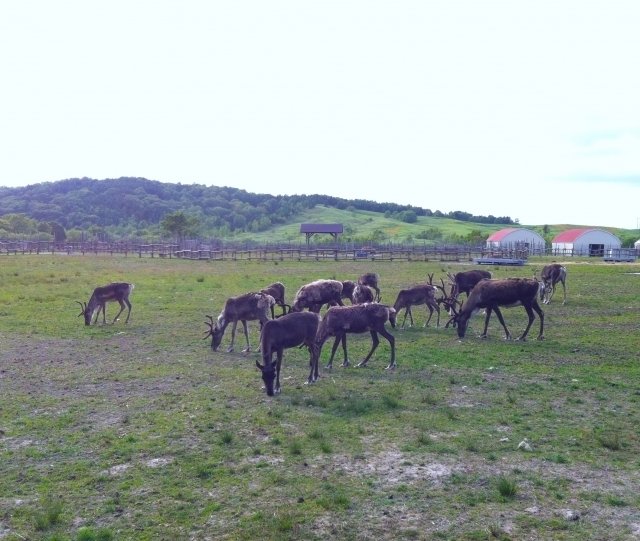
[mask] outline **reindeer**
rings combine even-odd
[[[380,303],[381,299],[380,290],[378,284],[379,276],[375,273],[365,273],[358,278],[358,284],[367,286],[371,287],[375,290],[376,294],[375,301]]]
[[[549,304],[555,292],[557,283],[561,283],[563,288],[563,306],[566,302],[566,283],[565,285],[567,271],[565,267],[559,264],[551,264],[543,267],[541,277],[540,298],[543,304]]]
[[[346,341],[346,333],[362,333],[369,331],[372,338],[372,347],[368,354],[357,366],[364,367],[367,363],[379,344],[378,332],[387,339],[391,348],[391,357],[390,362],[386,369],[393,369],[397,366],[395,358],[395,338],[385,329],[385,324],[388,320],[395,329],[396,321],[396,312],[393,308],[376,303],[340,307],[336,306],[329,308],[321,322],[318,331],[316,340],[319,357],[324,342],[331,336],[335,337],[329,362],[327,368],[331,370],[334,356],[339,343],[342,343],[344,354],[343,367],[349,366]]]
[[[351,280],[343,280],[342,283],[342,288],[341,299],[348,299],[353,305],[354,303],[353,296],[357,283]]]
[[[490,272],[482,270],[470,270],[468,271],[459,272],[455,274],[450,273],[446,273],[451,282],[452,290],[451,288],[450,298],[454,301],[456,301],[461,293],[465,293],[468,299],[470,293],[477,283],[483,279],[491,279],[492,275]]]
[[[256,366],[261,371],[267,395],[272,396],[281,392],[280,381],[280,373],[283,355],[283,350],[304,345],[309,349],[310,357],[310,372],[307,382],[309,384],[315,382],[319,378],[318,367],[318,350],[315,340],[320,318],[315,312],[292,312],[277,319],[267,321],[262,328],[261,337],[261,349],[263,364],[256,360]],[[272,362],[274,352],[277,357],[276,363]]]
[[[535,318],[533,311],[537,313],[540,319],[540,330],[537,340],[543,340],[544,314],[537,301],[539,286],[538,280],[522,278],[510,278],[501,280],[482,280],[474,287],[466,301],[452,319],[457,323],[457,332],[460,339],[464,338],[466,332],[469,319],[473,313],[482,308],[486,309],[485,323],[482,338],[487,338],[487,330],[491,312],[495,312],[505,332],[505,339],[510,340],[511,335],[505,323],[499,306],[508,307],[522,305],[525,309],[529,318],[527,327],[518,339],[524,341]]]
[[[411,306],[420,305],[424,304],[429,311],[429,316],[423,327],[427,327],[435,310],[437,314],[437,322],[436,326],[439,327],[440,313],[440,308],[435,298],[436,287],[431,284],[421,284],[409,288],[400,290],[394,304],[394,309],[398,312],[404,308],[405,312],[401,328],[404,329],[407,316],[408,315],[410,319],[410,326],[413,326],[414,323],[411,310]]]
[[[315,313],[319,313],[322,306],[326,304],[344,306],[341,298],[343,286],[341,281],[334,280],[318,280],[302,286],[297,292],[290,310],[294,312],[299,312],[306,308]]]
[[[352,297],[352,304],[361,304],[374,302],[375,298],[375,293],[372,287],[366,285],[358,284],[355,288]]]
[[[106,324],[106,302],[118,302],[120,306],[120,310],[113,320],[114,324],[126,306],[128,309],[127,317],[125,323],[128,323],[132,306],[129,300],[129,296],[134,288],[133,284],[121,282],[115,282],[104,286],[95,288],[90,298],[88,303],[84,303],[76,301],[81,306],[82,310],[78,317],[84,316],[85,326],[91,325],[91,320],[96,309],[94,324],[96,324],[101,311],[103,316],[103,324]]]
[[[205,322],[209,329],[203,338],[212,337],[211,346],[212,350],[217,351],[229,322],[233,324],[230,344],[226,352],[232,352],[234,348],[235,334],[238,321],[242,323],[247,346],[241,351],[246,352],[251,351],[247,327],[247,321],[259,320],[262,327],[268,321],[270,312],[275,304],[275,299],[270,295],[258,292],[251,292],[239,296],[228,298],[215,323],[211,315],[205,316],[210,320]]]
[[[290,305],[286,304],[285,299],[285,286],[280,282],[276,282],[260,290],[260,293],[264,293],[273,297],[276,305],[282,307],[283,315],[287,314],[291,309]],[[271,306],[271,318],[275,320],[275,306]]]

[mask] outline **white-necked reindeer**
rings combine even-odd
[[[511,339],[511,335],[505,323],[499,307],[508,307],[522,305],[525,309],[529,318],[527,327],[517,340],[525,340],[535,318],[534,309],[540,319],[540,331],[537,338],[542,341],[544,326],[544,314],[537,301],[539,286],[538,281],[534,279],[518,278],[508,278],[510,279],[494,280],[486,279],[481,281],[474,287],[466,301],[452,319],[457,323],[457,332],[460,339],[464,338],[467,328],[468,322],[472,314],[481,309],[486,309],[484,330],[481,337],[486,339],[488,325],[492,310],[495,312],[505,332],[505,336],[507,340]]]
[[[226,352],[232,352],[234,348],[235,334],[238,321],[242,323],[246,341],[246,347],[241,351],[246,352],[251,350],[248,333],[247,321],[260,321],[261,326],[268,321],[272,308],[275,304],[275,300],[272,296],[258,292],[251,292],[240,296],[228,298],[222,310],[214,324],[212,316],[205,316],[210,320],[206,324],[209,328],[204,338],[212,337],[211,347],[215,352],[220,344],[227,326],[232,322],[231,342]]]
[[[543,304],[549,304],[555,292],[556,285],[561,282],[563,289],[563,304],[566,304],[566,278],[567,270],[563,265],[557,264],[551,264],[543,267],[541,274],[540,298]]]
[[[83,310],[77,317],[84,316],[85,325],[90,326],[95,311],[95,317],[94,324],[96,324],[101,311],[103,315],[103,324],[106,324],[106,303],[111,302],[118,302],[120,306],[120,310],[113,320],[114,324],[126,306],[128,311],[125,323],[128,323],[132,306],[129,300],[129,296],[134,288],[133,284],[121,282],[115,282],[107,285],[95,288],[87,304],[76,300]]]
[[[344,354],[343,366],[349,366],[346,341],[346,333],[363,333],[369,331],[372,338],[372,347],[368,354],[357,366],[362,367],[366,365],[379,343],[378,333],[387,339],[391,348],[391,358],[387,369],[396,369],[395,348],[395,337],[386,330],[385,325],[388,320],[394,328],[396,321],[396,313],[393,308],[377,303],[368,303],[359,305],[345,306],[333,306],[328,310],[320,323],[316,340],[318,348],[318,358],[325,341],[331,336],[335,337],[329,362],[327,368],[332,368],[333,359],[339,343],[342,343]]]
[[[265,323],[261,332],[261,349],[263,364],[256,360],[256,366],[261,371],[267,395],[271,396],[281,392],[280,379],[280,373],[284,349],[292,348],[304,345],[309,349],[310,357],[310,372],[307,383],[314,383],[319,378],[318,361],[318,350],[315,340],[320,319],[317,313],[309,312],[292,312],[277,319],[270,320]],[[273,362],[273,354],[276,354],[276,363]]]

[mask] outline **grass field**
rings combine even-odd
[[[320,381],[306,386],[308,353],[297,349],[285,352],[281,395],[271,399],[263,393],[255,353],[214,353],[203,339],[205,314],[217,316],[226,298],[282,280],[290,301],[299,286],[316,278],[354,279],[365,270],[379,272],[383,302],[392,303],[399,289],[423,280],[432,271],[437,279],[464,265],[410,262],[242,263],[128,258],[124,257],[6,256],[0,259],[0,540],[240,540],[263,539],[444,540],[531,539],[628,540],[640,537],[640,371],[638,363],[640,316],[640,265],[607,265],[587,259],[568,261],[568,302],[563,307],[557,295],[545,309],[545,341],[504,342],[498,321],[492,318],[487,341],[476,338],[483,321],[479,315],[462,343],[452,329],[422,328],[426,311],[415,308],[416,327],[395,331],[398,369],[385,372],[390,350],[384,339],[367,368],[341,368],[339,352],[332,371],[325,370],[330,342],[323,348]],[[135,283],[130,324],[84,327],[76,301],[87,301],[94,286],[121,280]],[[490,268],[495,277],[530,276],[547,261],[537,260],[522,268]],[[508,325],[515,335],[526,326],[522,307],[503,310]],[[369,350],[369,336],[349,337],[349,354],[355,362]],[[250,323],[252,346],[258,343],[258,326]],[[517,448],[526,437],[531,450]],[[115,315],[117,307],[109,305],[106,316]],[[529,336],[537,336],[537,320]]]

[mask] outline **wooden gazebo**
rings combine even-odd
[[[301,224],[300,228],[300,232],[306,234],[306,241],[308,245],[312,236],[316,234],[330,234],[337,242],[338,235],[343,233],[343,224],[318,224],[308,223],[306,224]]]

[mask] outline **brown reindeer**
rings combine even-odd
[[[414,325],[411,309],[412,306],[420,305],[424,304],[429,311],[429,316],[423,327],[428,326],[434,311],[437,313],[437,322],[436,326],[439,327],[440,313],[440,308],[435,298],[436,287],[430,284],[421,284],[409,288],[400,290],[394,304],[394,308],[398,314],[404,307],[405,311],[403,321],[401,326],[404,330],[407,314],[410,319],[410,326]]]
[[[120,310],[112,322],[115,323],[120,315],[124,310],[126,305],[128,309],[127,317],[125,323],[128,323],[132,306],[129,300],[129,296],[134,288],[133,284],[121,282],[115,282],[104,286],[95,288],[87,304],[76,300],[83,310],[77,317],[84,316],[85,325],[89,326],[95,311],[95,317],[94,324],[96,324],[101,311],[103,315],[103,324],[106,324],[106,304],[109,302],[118,302],[120,306]]]
[[[276,282],[260,290],[260,293],[264,293],[273,297],[276,305],[282,307],[283,315],[287,314],[291,309],[290,305],[286,304],[285,299],[285,286],[280,282]],[[271,306],[271,315],[272,319],[275,319],[275,312],[274,310],[275,306]]]
[[[329,362],[326,368],[331,369],[337,346],[342,343],[344,355],[343,366],[349,366],[346,339],[346,333],[363,333],[369,331],[372,338],[372,347],[368,354],[357,366],[364,367],[367,363],[379,344],[378,333],[388,340],[391,348],[391,358],[387,369],[396,369],[395,350],[395,338],[386,330],[385,325],[388,320],[395,328],[396,314],[394,309],[378,303],[365,304],[341,307],[337,306],[329,308],[319,326],[316,340],[318,348],[318,357],[324,343],[331,335],[335,337]]]
[[[451,287],[450,298],[455,301],[456,301],[461,293],[465,293],[468,299],[470,293],[477,283],[483,279],[491,279],[492,275],[489,271],[479,270],[470,270],[456,273],[457,274],[447,273],[447,275],[451,282]]]
[[[297,292],[291,307],[291,311],[296,312],[302,311],[306,308],[310,311],[319,313],[321,308],[324,304],[344,306],[341,298],[343,286],[341,281],[326,279],[322,279],[303,285]]]
[[[277,319],[267,321],[264,325],[261,332],[261,349],[263,364],[256,360],[256,366],[261,371],[267,395],[272,396],[281,392],[280,379],[280,373],[284,349],[292,348],[305,345],[309,350],[310,356],[310,372],[307,383],[314,383],[319,378],[318,361],[318,348],[315,340],[320,318],[315,312],[292,312]],[[272,362],[274,352],[276,356],[276,363]]]
[[[541,275],[542,285],[540,288],[540,298],[543,304],[549,304],[555,292],[557,283],[561,283],[563,288],[563,305],[566,304],[566,278],[567,270],[563,265],[557,264],[551,264],[543,267]]]
[[[259,320],[262,327],[269,319],[270,312],[275,302],[273,296],[258,292],[251,292],[240,296],[228,298],[223,308],[215,323],[214,322],[212,316],[206,316],[209,320],[206,324],[209,328],[203,339],[212,336],[211,347],[215,352],[221,343],[224,333],[228,325],[232,323],[232,329],[231,342],[226,352],[233,352],[237,324],[239,320],[242,324],[246,341],[246,347],[241,351],[246,352],[251,350],[249,339],[247,325],[247,321],[252,321]]]
[[[457,324],[457,332],[460,339],[464,338],[471,315],[480,309],[486,309],[485,325],[481,337],[486,339],[488,325],[492,310],[495,312],[505,332],[505,338],[510,341],[511,335],[505,323],[499,307],[508,307],[522,305],[525,309],[529,318],[527,326],[523,333],[517,340],[525,340],[535,318],[534,309],[540,319],[540,331],[538,337],[539,341],[543,339],[544,319],[544,314],[537,301],[539,286],[538,280],[522,278],[510,278],[501,280],[482,280],[474,287],[467,300],[453,318]]]
[[[375,301],[380,302],[381,300],[380,289],[378,285],[379,278],[378,274],[374,273],[365,273],[358,278],[358,284],[368,286],[373,288],[376,293]]]

